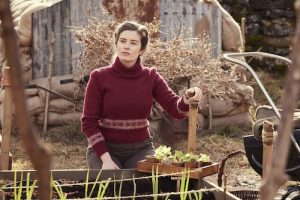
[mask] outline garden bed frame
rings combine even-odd
[[[241,199],[228,192],[224,192],[224,190],[216,185],[204,179],[197,180],[193,180],[191,184],[195,184],[195,188],[201,189],[199,188],[215,189],[212,191],[216,199],[220,200],[224,199],[229,200],[239,200]],[[88,171],[87,169],[67,169],[65,170],[51,170],[52,174],[54,180],[61,179],[67,179],[79,181],[86,180],[87,175]],[[149,174],[138,171],[134,169],[126,169],[122,170],[102,170],[99,180],[104,180],[113,177],[119,178],[123,177],[124,178],[128,178],[137,177],[148,176]],[[7,181],[14,181],[14,176],[16,172],[8,170],[4,170],[0,172],[0,179]],[[36,170],[19,170],[17,174],[17,180],[20,180],[20,175],[22,171],[25,178],[28,173],[32,174],[30,175],[31,180],[36,180]],[[89,170],[89,180],[95,180],[100,170]],[[5,197],[2,191],[0,191],[0,200],[5,199]]]

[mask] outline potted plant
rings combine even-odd
[[[200,167],[205,166],[212,164],[212,163],[209,156],[206,154],[200,154],[198,161],[199,166],[202,166]]]
[[[170,156],[165,156],[161,158],[160,162],[163,164],[172,165],[173,163],[173,157],[175,156],[172,155],[168,155]]]
[[[196,155],[192,153],[188,153],[184,155],[184,166],[188,168],[194,168],[198,167],[198,162],[199,156]]]
[[[162,160],[166,160],[172,155],[171,152],[171,147],[168,147],[164,145],[163,145],[159,146],[159,147],[155,149],[155,158],[159,160],[161,162]]]
[[[181,151],[175,150],[173,158],[173,165],[181,167],[185,166],[184,165],[184,153]]]

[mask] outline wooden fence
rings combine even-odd
[[[180,28],[180,22],[191,30],[183,32],[185,37],[196,37],[199,30],[198,24],[201,19],[205,18],[209,25],[209,30],[211,38],[215,45],[212,55],[218,55],[221,51],[221,14],[217,7],[201,3],[197,0],[148,0],[147,2],[140,0],[116,0],[112,1],[104,0],[63,0],[46,9],[34,13],[32,22],[33,30],[33,79],[46,77],[48,68],[49,58],[49,49],[53,34],[55,39],[54,48],[54,54],[52,71],[52,75],[63,75],[73,73],[79,66],[79,59],[82,48],[76,41],[72,32],[70,31],[72,27],[79,26],[85,26],[91,17],[101,20],[103,17],[102,9],[106,7],[112,14],[112,18],[121,13],[124,19],[128,19],[143,20],[155,17],[162,21],[160,29],[161,29],[161,40],[171,40],[175,35],[170,33],[178,32]]]

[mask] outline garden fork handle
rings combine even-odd
[[[195,153],[196,147],[196,136],[197,122],[198,106],[198,102],[191,102],[189,105],[189,119],[188,136],[188,152],[190,152]]]

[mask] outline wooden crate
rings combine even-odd
[[[167,174],[173,176],[180,176],[180,173],[185,171],[190,170],[190,178],[195,179],[201,179],[204,177],[215,174],[218,172],[219,167],[219,163],[214,163],[210,165],[202,167],[186,169],[185,167],[181,167],[177,166],[164,164],[160,163],[153,163],[142,160],[144,161],[139,161],[138,164],[137,171],[144,172],[152,173],[152,170],[156,171],[156,167],[157,169],[159,174]]]

